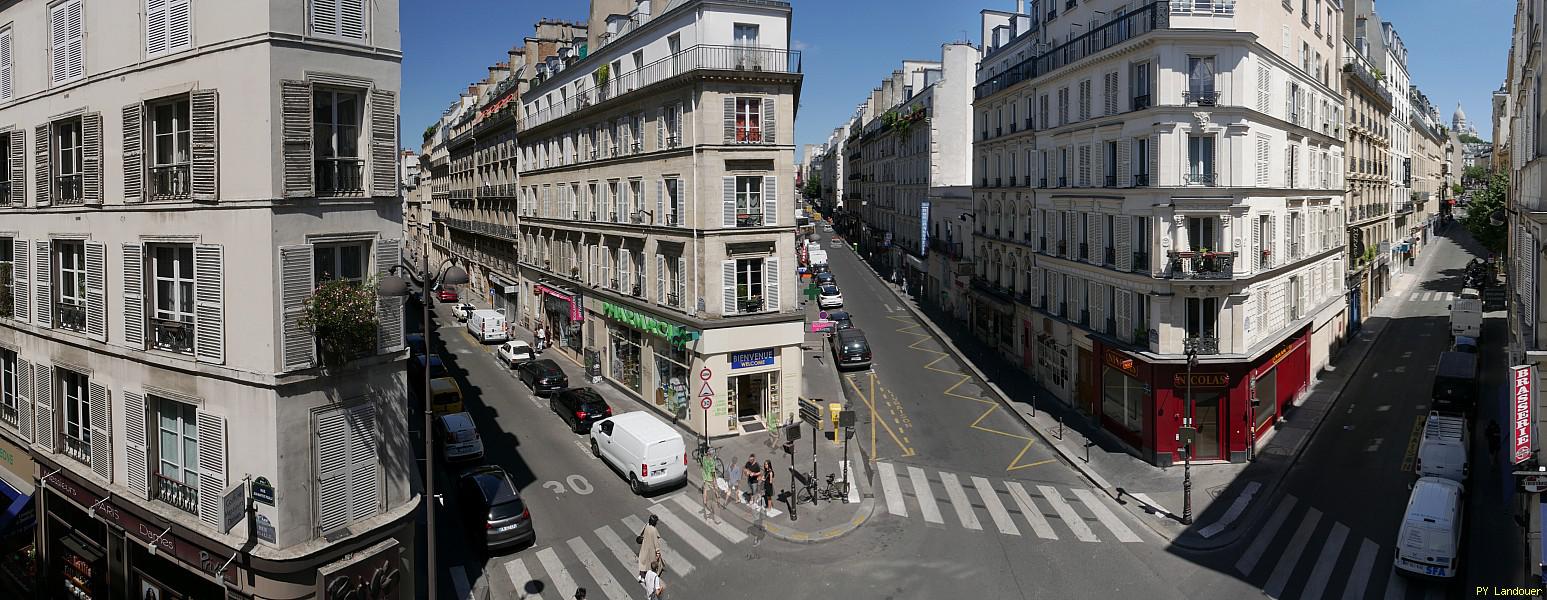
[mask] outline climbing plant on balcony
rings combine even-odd
[[[374,353],[378,326],[376,286],[374,280],[363,284],[347,280],[331,280],[320,284],[305,301],[301,325],[314,331],[323,365],[329,367],[340,366],[352,359]]]

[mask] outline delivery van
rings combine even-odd
[[[685,482],[687,474],[687,451],[681,434],[661,420],[645,411],[636,411],[612,416],[593,423],[590,430],[590,442],[592,453],[627,476],[632,491],[637,494]]]
[[[1469,299],[1461,298],[1454,301],[1451,305],[1451,335],[1456,336],[1466,336],[1474,338],[1480,338],[1482,322],[1482,301],[1478,299]]]
[[[1421,477],[1438,477],[1462,483],[1469,474],[1467,422],[1463,417],[1443,414],[1432,410],[1426,419],[1415,462],[1415,472]]]
[[[1477,355],[1463,352],[1442,352],[1439,357],[1431,390],[1432,410],[1448,414],[1465,416],[1471,412],[1477,400]]]
[[[1453,579],[1458,573],[1462,517],[1460,510],[1462,484],[1447,479],[1432,477],[1422,477],[1414,484],[1397,538],[1394,566],[1398,573],[1409,576],[1440,579]]]
[[[501,311],[486,309],[479,309],[470,312],[466,324],[468,332],[476,339],[483,343],[492,343],[503,342],[508,339],[505,316]]]

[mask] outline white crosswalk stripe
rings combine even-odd
[[[530,600],[540,600],[543,596],[539,593],[526,593],[526,585],[533,579],[523,560],[514,558],[505,563],[504,568],[514,587],[516,594],[514,598]]]
[[[1348,527],[1339,522],[1334,522],[1332,531],[1325,543],[1303,591],[1299,597],[1308,600],[1315,600],[1321,598],[1346,541],[1349,531]]]
[[[662,554],[669,571],[685,575],[693,570],[692,564],[679,552],[673,552],[663,549]],[[630,532],[636,532],[626,538],[631,542],[637,537],[637,532],[642,531],[645,524],[640,518],[634,515],[628,515],[623,520],[624,524],[628,526]],[[637,544],[631,547],[637,561],[638,548]]]
[[[1056,535],[1039,508],[1033,503],[1030,496],[1019,482],[1011,481],[1005,484],[1023,517],[1027,519],[1036,535],[1043,539],[1054,540],[1059,539]]]
[[[981,531],[982,527],[959,480],[955,474],[946,472],[940,472],[941,480],[951,504],[963,526],[968,529]]]
[[[907,512],[894,467],[891,463],[881,462],[876,465],[880,475],[883,493],[885,495],[888,512],[894,516],[907,517]]]
[[[606,569],[580,536],[567,540],[567,544],[580,561],[582,566],[609,600],[628,600],[629,596],[619,584]]]
[[[709,528],[732,543],[737,544],[747,540],[749,536],[743,533],[734,526],[729,524],[722,517],[718,522],[705,518],[699,506],[683,494],[675,494],[671,499],[682,508],[699,523]]]
[[[632,549],[623,542],[621,537],[610,527],[605,525],[593,531],[626,572],[633,575],[637,575],[637,549]],[[669,570],[672,564],[668,563]]]
[[[1409,295],[1408,301],[1413,302],[1421,301],[1422,293],[1418,292],[1414,292]]]
[[[1352,569],[1349,580],[1344,590],[1343,600],[1363,600],[1364,598],[1369,579],[1379,553],[1379,546],[1372,540],[1365,538],[1362,542],[1360,550]]]
[[[1297,502],[1297,498],[1293,496],[1285,496],[1261,530],[1254,535],[1254,541],[1251,545],[1236,563],[1236,568],[1239,573],[1249,577],[1254,568]]]
[[[1113,533],[1120,542],[1129,543],[1141,542],[1140,538],[1130,529],[1093,493],[1085,489],[1074,489],[1073,493],[1082,501],[1105,527]]]
[[[537,552],[536,557],[552,583],[562,598],[573,598],[576,587],[578,587],[552,547],[548,547]]]
[[[712,542],[687,525],[687,523],[671,511],[657,511],[657,516],[677,538],[683,540],[702,556],[711,560],[719,556],[722,552]]]
[[[1311,506],[1307,512],[1285,550],[1280,556],[1267,584],[1263,589],[1266,594],[1273,598],[1281,597],[1285,586],[1299,561],[1306,545],[1319,522],[1321,515],[1320,511]]]
[[[932,523],[943,524],[944,522],[931,490],[925,471],[917,467],[909,466],[908,471],[909,479],[912,484],[920,510],[925,520]]]
[[[1018,536],[1021,534],[989,480],[974,475],[971,479],[977,492],[982,499],[997,528],[1001,533]]]
[[[1056,489],[1050,486],[1038,485],[1038,489],[1042,496],[1053,508],[1065,525],[1075,534],[1076,538],[1084,542],[1098,542],[1099,540],[1079,514],[1075,512],[1071,506],[1065,502]]]

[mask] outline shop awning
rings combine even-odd
[[[489,277],[492,284],[502,287],[501,293],[510,294],[518,293],[519,289],[517,285],[502,278],[496,274],[490,272]]]
[[[31,529],[35,522],[35,516],[32,509],[33,495],[32,490],[19,490],[4,479],[0,479],[0,506],[4,506],[0,513],[0,536],[7,536],[11,534]]]
[[[928,270],[921,259],[911,254],[907,254],[906,257],[909,263],[917,270],[923,272]]]

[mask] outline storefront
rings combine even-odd
[[[975,287],[972,294],[972,319],[974,332],[981,340],[1013,353],[1014,347],[1014,337],[1018,331],[1014,328],[1015,316],[1015,307],[1010,298],[980,290]]]
[[[34,464],[29,453],[6,438],[0,436],[0,590],[10,591],[19,596],[34,595],[37,575],[36,537],[35,533],[36,515],[34,504],[35,488],[32,483],[34,475]]]
[[[547,284],[534,284],[531,289],[539,301],[542,309],[537,323],[532,324],[534,329],[538,326],[544,327],[548,336],[548,342],[578,361],[583,354],[582,326],[584,321],[583,296],[566,289]]]
[[[520,292],[520,288],[516,283],[496,274],[491,273],[489,277],[489,293],[491,305],[495,310],[503,310],[508,319],[514,318],[518,313]]]
[[[780,373],[777,350],[773,348],[764,348],[730,353],[729,357],[730,373],[728,385],[728,399],[736,426],[743,431],[757,431],[759,425],[764,426],[777,422],[780,404]]]
[[[605,376],[625,390],[646,400],[658,410],[679,420],[687,417],[692,383],[689,378],[693,358],[691,347],[702,336],[699,331],[609,301],[599,301],[601,321],[605,322],[607,335],[604,350]]]

